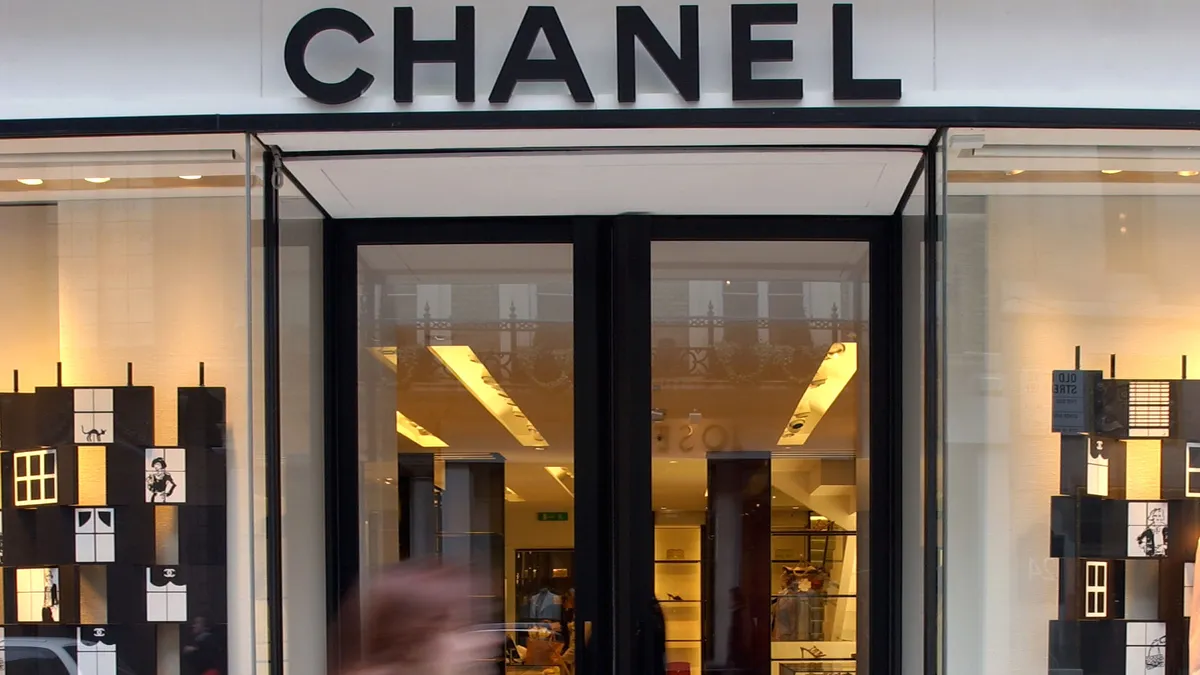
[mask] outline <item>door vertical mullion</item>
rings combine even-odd
[[[611,294],[608,261],[611,239],[600,220],[579,218],[573,223],[574,315],[575,374],[574,431],[576,480],[575,535],[577,587],[576,675],[614,675],[612,660],[613,564],[612,499],[612,438],[608,421],[612,413],[610,389],[607,385],[610,353],[607,335],[610,329]]]
[[[611,289],[611,329],[607,337],[611,344],[613,413],[609,421],[613,429],[613,520],[617,553],[614,580],[616,585],[615,642],[616,674],[655,672],[648,660],[654,657],[648,641],[653,595],[653,535],[651,436],[651,249],[649,216],[633,215],[616,218],[612,225]]]

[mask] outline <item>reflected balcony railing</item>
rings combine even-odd
[[[832,343],[857,341],[865,323],[838,318],[812,319],[731,319],[710,313],[704,316],[655,318],[652,323],[652,378],[657,382],[675,381],[681,384],[744,384],[797,383],[807,385]],[[425,317],[414,321],[378,321],[373,331],[365,331],[365,347],[395,371],[400,387],[420,383],[451,382],[454,378],[427,348],[439,345],[470,345],[489,372],[504,386],[526,386],[552,390],[570,388],[574,379],[573,323],[560,321],[538,321],[513,318],[495,322],[457,321]]]

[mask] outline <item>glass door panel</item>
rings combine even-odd
[[[654,589],[666,620],[668,672],[676,674],[727,671],[788,675],[803,672],[857,673],[861,656],[857,630],[866,605],[859,602],[859,558],[865,559],[867,466],[869,435],[868,243],[845,241],[668,241],[652,243],[652,498],[655,521]]]
[[[390,244],[357,246],[360,577],[366,579],[397,561],[432,558],[469,568],[474,577],[470,613],[476,623],[508,625],[504,658],[537,671],[564,675],[570,659],[575,586],[574,536],[575,518],[573,295],[571,244]]]

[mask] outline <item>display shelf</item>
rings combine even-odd
[[[700,526],[655,526],[655,591],[663,610],[666,632],[667,663],[686,663],[694,675],[701,673],[702,655],[701,645],[703,609],[702,586],[702,535]]]

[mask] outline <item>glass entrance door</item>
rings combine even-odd
[[[354,222],[337,232],[330,255],[331,413],[334,422],[329,449],[332,607],[354,596],[353,584],[403,560],[436,559],[470,569],[475,583],[459,610],[473,622],[497,627],[496,671],[511,675],[606,675],[664,670],[672,675],[872,672],[870,655],[883,654],[880,669],[892,665],[889,624],[895,593],[893,459],[896,425],[889,414],[896,323],[876,279],[895,279],[888,245],[891,219],[708,219],[629,216],[586,219]],[[356,614],[334,611],[341,662],[354,659]]]
[[[803,672],[856,673],[866,645],[859,636],[863,559],[867,537],[864,515],[869,477],[871,397],[870,245],[865,241],[690,241],[654,241],[651,248],[652,388],[653,421],[651,443],[654,522],[654,587],[665,618],[667,671],[677,675],[716,672],[789,674]]]

